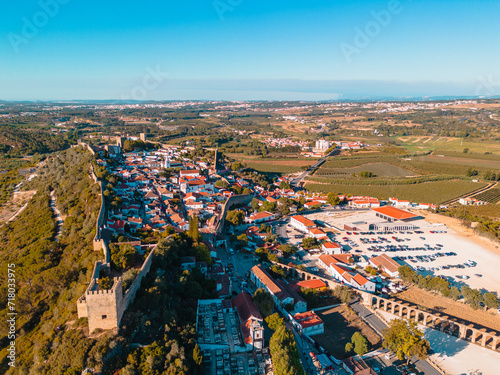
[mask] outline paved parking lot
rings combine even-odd
[[[484,248],[477,243],[458,235],[452,230],[443,225],[433,224],[420,220],[418,231],[410,231],[387,233],[383,234],[372,231],[369,235],[365,232],[351,232],[343,231],[335,236],[335,240],[343,245],[351,254],[369,257],[385,253],[392,257],[398,257],[400,263],[406,263],[424,275],[440,275],[457,284],[466,284],[474,288],[483,289],[500,293],[500,274],[497,269],[500,261],[500,256]],[[367,220],[371,214],[367,212],[331,212],[323,214],[322,219],[330,225],[339,228],[343,228],[343,223],[348,223]]]

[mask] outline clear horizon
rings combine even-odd
[[[500,4],[493,1],[413,1],[409,0],[369,1],[316,1],[312,4],[295,1],[272,2],[235,0],[195,1],[185,4],[167,2],[139,5],[132,1],[82,2],[67,0],[33,0],[22,4],[14,3],[4,4],[0,27],[0,100],[321,100],[455,96],[460,97],[500,95],[500,52],[494,47],[500,26],[496,20]]]

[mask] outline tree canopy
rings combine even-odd
[[[409,361],[411,357],[416,356],[420,359],[426,359],[428,351],[430,350],[430,343],[424,337],[424,333],[418,329],[416,322],[409,322],[402,319],[392,320],[389,326],[384,332],[383,347],[393,352],[401,360],[407,359]]]

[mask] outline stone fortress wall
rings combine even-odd
[[[93,247],[95,251],[103,250],[104,260],[95,262],[91,280],[89,285],[84,294],[77,301],[77,308],[78,318],[88,318],[89,333],[93,333],[96,329],[107,330],[117,329],[125,311],[134,300],[143,279],[149,271],[151,266],[154,254],[154,247],[149,253],[130,287],[123,294],[122,277],[114,278],[112,288],[108,290],[100,290],[98,283],[100,270],[109,271],[110,265],[110,252],[106,242],[102,235],[102,231],[107,213],[104,197],[104,182],[98,179],[91,164],[90,176],[94,181],[100,185],[101,193],[101,206],[96,226],[96,234],[93,240]],[[80,141],[79,144],[94,154],[96,154],[89,145]]]

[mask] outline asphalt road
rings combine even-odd
[[[292,180],[291,183],[294,186],[296,186],[306,177],[316,168],[320,166],[331,156],[339,150],[335,149],[333,151],[319,160],[312,166],[310,167],[298,177]]]
[[[351,304],[351,307],[371,326],[380,334],[387,328],[387,325],[379,318],[368,309],[359,302],[355,303]],[[439,371],[434,368],[428,361],[419,360],[418,358],[414,357],[412,361],[420,372],[426,375],[441,375]]]

